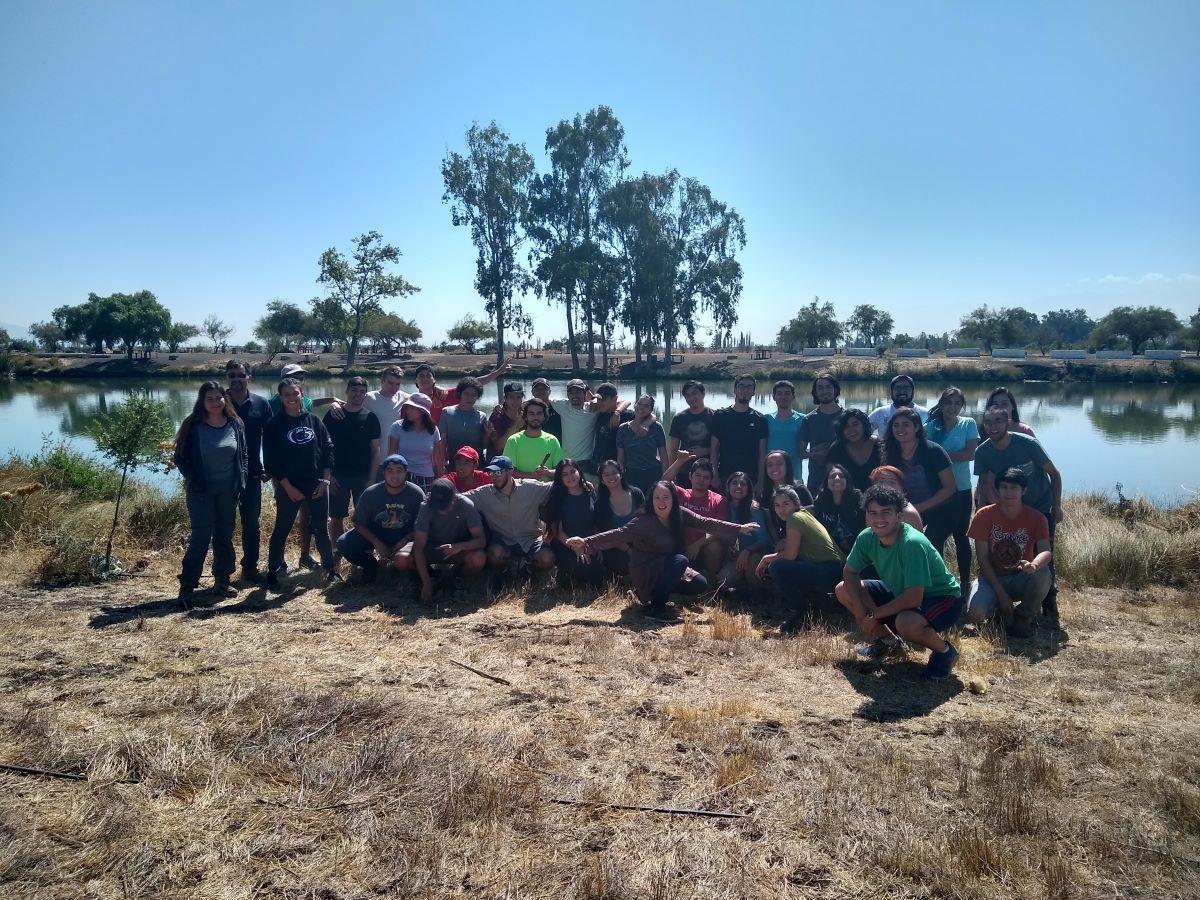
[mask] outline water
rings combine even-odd
[[[1045,383],[1014,384],[1022,420],[1031,425],[1062,473],[1067,494],[1099,489],[1111,493],[1119,481],[1128,495],[1138,492],[1158,501],[1189,499],[1200,487],[1200,386]],[[67,437],[80,450],[95,449],[83,432],[96,415],[137,388],[149,389],[153,396],[168,403],[177,422],[191,409],[198,385],[177,379],[159,380],[0,381],[0,449],[25,455],[37,452],[45,442]],[[671,416],[686,406],[681,397],[681,381],[665,382],[617,382],[622,397],[633,398],[644,391],[656,397],[656,407],[668,428]],[[843,385],[842,404],[870,410],[886,401],[887,384],[880,382],[850,382]],[[962,384],[971,411],[978,419],[991,384]],[[708,405],[715,409],[732,402],[730,382],[707,383]],[[308,389],[314,398],[341,393],[345,385],[341,381],[311,381]],[[774,410],[768,383],[762,382],[752,405],[764,412]],[[944,385],[921,384],[916,401],[928,408]],[[176,476],[157,474],[148,477],[165,486],[176,483]],[[565,380],[552,382],[552,396],[565,396]],[[489,385],[484,406],[490,409],[498,388]],[[809,401],[808,384],[797,384],[799,399]],[[802,402],[801,411],[811,408],[811,402]]]

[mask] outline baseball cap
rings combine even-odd
[[[444,510],[452,503],[454,497],[457,492],[453,482],[444,478],[438,478],[430,486],[428,498],[431,507],[436,510]]]
[[[506,395],[517,393],[522,394],[524,393],[524,388],[520,383],[512,382],[504,384],[503,393]]]
[[[384,458],[381,468],[386,469],[389,465],[396,464],[402,465],[406,470],[409,468],[409,464],[406,458],[402,455],[397,453],[398,454],[391,454]]]
[[[541,386],[543,385],[549,387],[549,380],[543,377],[539,377],[532,382],[532,386]]]
[[[281,377],[285,378],[297,374],[305,374],[305,371],[301,365],[294,363],[288,363],[281,370]]]
[[[587,383],[581,379],[572,379],[567,384],[567,389],[577,388],[583,390],[587,390]]]
[[[479,453],[473,446],[465,445],[458,449],[455,454],[455,458],[462,457],[471,459],[473,462],[478,463],[479,459]]]
[[[510,471],[515,468],[511,459],[506,456],[501,455],[493,458],[485,468],[485,471],[491,472],[506,471]]]

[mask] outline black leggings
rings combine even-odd
[[[968,597],[971,578],[972,552],[971,541],[967,534],[973,511],[973,495],[971,490],[958,491],[950,501],[930,513],[925,532],[928,539],[939,553],[943,552],[946,540],[950,537],[954,539],[959,577],[963,597]]]
[[[691,581],[682,578],[689,565],[687,557],[682,554],[675,554],[664,558],[662,570],[651,595],[650,608],[654,610],[661,610],[666,604],[671,593],[694,595],[705,593],[708,589],[707,579],[701,574],[697,573]]]

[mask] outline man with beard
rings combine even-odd
[[[923,407],[914,403],[915,383],[912,377],[906,374],[894,376],[890,383],[890,394],[892,401],[889,405],[879,407],[870,413],[869,420],[875,433],[881,436],[885,434],[887,426],[897,409],[904,407],[912,408],[924,420],[928,411]]]

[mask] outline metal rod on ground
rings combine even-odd
[[[746,818],[748,814],[710,811],[693,809],[660,807],[607,803],[595,803],[559,798],[550,798],[550,802],[558,804],[597,808],[649,812],[677,815],[687,815],[705,817],[733,819],[740,818]]]
[[[464,663],[452,658],[448,658],[450,662],[468,671],[495,682],[511,687],[512,683],[506,679],[488,673],[474,668]]]
[[[12,772],[17,774],[34,775],[58,778],[72,780],[87,781],[88,777],[83,774],[54,771],[31,767],[26,767],[7,764],[0,764],[0,770]]]

